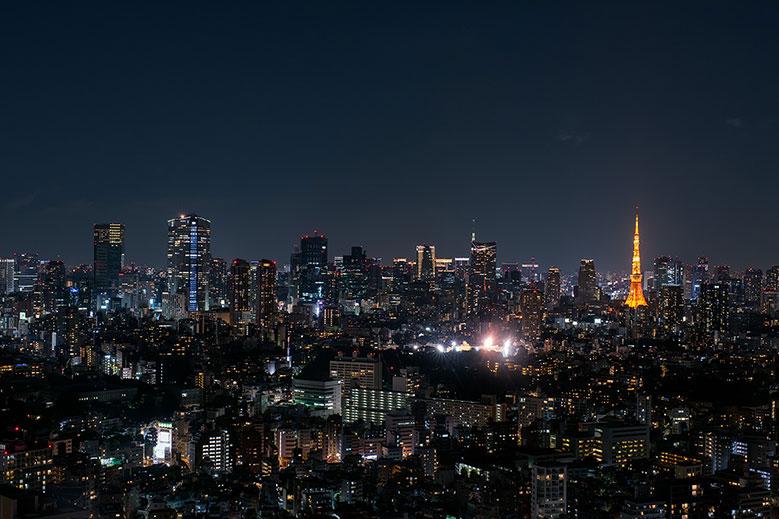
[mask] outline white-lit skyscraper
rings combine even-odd
[[[196,215],[183,214],[168,221],[167,280],[167,289],[163,299],[163,312],[167,318],[183,318],[187,312],[204,311],[208,309],[208,295],[209,269],[211,262],[210,242],[211,236],[211,221]]]

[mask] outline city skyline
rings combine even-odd
[[[504,519],[779,519],[779,241],[773,238],[779,182],[778,3],[656,2],[188,2],[120,3],[82,2],[0,4],[0,46],[3,50],[0,117],[0,519],[413,518]]]
[[[321,228],[312,228],[291,238],[287,251],[277,255],[266,254],[261,251],[238,254],[220,247],[218,219],[195,212],[183,212],[171,218],[175,219],[185,214],[209,219],[216,230],[211,237],[213,257],[223,259],[229,262],[233,259],[251,259],[272,258],[280,265],[289,265],[290,256],[298,244],[297,238],[307,232],[318,232],[327,237],[330,242],[329,250],[332,257],[347,255],[352,246],[364,247],[370,257],[381,259],[384,264],[390,264],[394,258],[404,257],[414,261],[417,256],[417,249],[423,241],[412,241],[413,245],[405,249],[385,255],[375,254],[372,242],[350,240],[344,237],[334,237]],[[511,242],[503,242],[494,239],[498,244],[497,253],[497,265],[509,263],[523,263],[533,258],[542,267],[560,267],[564,275],[574,275],[581,259],[594,259],[598,273],[630,273],[630,251],[610,260],[606,260],[596,252],[590,255],[572,256],[562,261],[549,260],[539,253],[530,253],[524,256],[512,257],[503,252],[506,248],[511,249]],[[643,254],[645,258],[649,258],[649,263],[643,266],[642,272],[651,271],[654,259],[667,256],[677,259],[687,264],[694,264],[699,257],[707,257],[711,265],[727,265],[737,271],[743,271],[753,267],[765,269],[776,264],[769,259],[766,263],[746,263],[730,262],[703,252],[686,257],[663,249],[658,250],[658,245],[651,242],[642,242],[642,250],[655,251]],[[77,259],[60,254],[47,254],[43,251],[23,248],[0,251],[0,257],[9,257],[19,253],[38,253],[42,259],[62,259],[68,266],[87,265],[93,262],[91,247],[92,227],[99,225],[108,225],[107,220],[94,223],[89,226],[88,247]],[[440,242],[431,239],[430,244],[438,251],[437,256],[447,258],[468,257],[471,253],[471,236],[473,225],[473,220],[467,233],[463,233],[463,240],[459,247],[455,246],[456,252],[441,247]],[[161,245],[159,252],[159,261],[140,261],[127,246],[126,242],[133,243],[131,231],[127,231],[124,238],[126,263],[163,269],[166,263],[165,244]],[[642,233],[646,236],[646,219],[642,219]],[[629,228],[632,233],[635,222],[630,220]],[[111,222],[123,226],[123,233],[127,226],[121,222]],[[377,237],[373,240],[380,246],[381,239]],[[480,239],[485,233],[478,232],[476,237]],[[615,238],[614,242],[619,246],[620,241]],[[245,246],[238,250],[247,251]]]

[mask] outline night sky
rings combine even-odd
[[[534,255],[542,265],[558,264],[570,272],[582,257],[594,257],[599,269],[629,270],[633,206],[640,205],[644,267],[658,254],[672,254],[690,262],[699,254],[738,267],[779,263],[776,233],[779,174],[779,3],[609,2],[264,2],[98,3],[36,2],[4,2],[0,8],[0,130],[0,256],[27,249],[72,263],[91,261],[91,224],[115,220],[127,225],[127,258],[141,263],[164,264],[166,220],[184,210],[212,219],[214,256],[279,259],[284,264],[298,236],[315,228],[329,235],[332,257],[359,243],[378,257],[411,256],[416,243],[435,242],[442,257],[466,255],[473,217],[478,219],[478,238],[498,241],[498,262],[521,261]]]

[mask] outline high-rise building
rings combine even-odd
[[[668,256],[660,256],[654,260],[654,289],[659,292],[661,287],[665,285],[682,285],[684,277],[683,267],[680,261]]]
[[[558,305],[561,295],[561,275],[559,267],[550,267],[547,274],[544,297],[544,302],[547,309],[552,309]]]
[[[762,296],[761,309],[763,312],[774,313],[779,307],[779,265],[775,265],[766,270],[764,288]]]
[[[114,291],[118,288],[120,275],[124,262],[124,251],[125,225],[118,223],[103,223],[93,225],[93,265],[94,287],[95,293]]]
[[[227,262],[222,258],[212,258],[209,273],[209,308],[224,306],[228,304],[228,275]]]
[[[635,221],[635,226],[633,242],[633,254],[631,267],[630,286],[629,293],[625,303],[628,307],[633,309],[648,305],[643,293],[642,280],[643,277],[640,262],[640,251],[639,222],[638,213],[636,210]]]
[[[326,292],[328,253],[326,236],[316,231],[313,235],[305,235],[301,237],[299,258],[296,266],[298,271],[296,275],[299,284],[298,297],[302,303],[311,304],[322,302],[325,298]]]
[[[325,267],[328,263],[328,242],[326,236],[315,230],[313,235],[305,235],[301,237],[300,245],[301,263],[304,266],[312,266]]]
[[[497,265],[496,242],[478,242],[474,241],[471,245],[470,270],[469,282],[473,287],[478,299],[479,308],[483,309],[496,301],[497,295],[496,276],[497,278]]]
[[[578,274],[578,280],[576,296],[577,304],[582,305],[591,304],[597,302],[598,296],[597,278],[595,264],[593,259],[581,259]]]
[[[0,295],[16,292],[15,271],[15,260],[12,258],[0,258]]]
[[[417,255],[416,266],[416,279],[428,281],[434,281],[436,274],[436,250],[434,245],[418,245],[416,248]]]
[[[163,312],[167,318],[183,318],[187,312],[205,311],[209,309],[208,293],[209,269],[211,265],[211,221],[193,214],[182,214],[181,216],[168,220],[167,281],[167,290],[163,298]]]
[[[762,291],[763,275],[762,270],[755,268],[747,268],[744,274],[743,283],[745,304],[751,308],[755,308],[759,307],[762,297]]]
[[[23,292],[32,292],[37,283],[39,272],[41,266],[39,256],[33,253],[17,253],[14,258],[16,266],[15,277],[15,285],[16,291]]]
[[[230,313],[232,323],[247,323],[250,319],[250,314],[252,309],[250,299],[250,266],[249,262],[243,259],[236,258],[232,261],[230,271],[230,280],[229,284],[230,288]]]
[[[543,314],[544,302],[544,298],[541,292],[537,287],[535,283],[532,283],[522,290],[520,304],[522,315],[522,331],[524,336],[531,341],[540,338]]]
[[[531,519],[557,519],[567,514],[567,470],[564,465],[537,463],[533,466],[531,488]]]
[[[65,266],[63,262],[59,260],[51,260],[43,268],[40,274],[39,279],[40,288],[42,296],[42,308],[45,313],[55,313],[66,306],[68,302],[66,295],[66,277]]]
[[[683,286],[678,285],[664,285],[659,288],[658,300],[659,306],[658,311],[659,323],[664,332],[668,334],[674,331],[682,322],[684,311]]]
[[[708,258],[702,256],[699,257],[695,266],[693,267],[692,274],[691,301],[697,301],[703,284],[707,283],[709,279],[709,267]]]
[[[363,247],[357,246],[351,247],[351,254],[343,256],[341,264],[338,268],[339,276],[339,291],[343,296],[344,299],[359,301],[366,297],[368,293],[368,278],[369,262]]]
[[[258,273],[257,277],[258,285],[258,292],[256,313],[257,315],[257,323],[263,333],[266,334],[272,330],[277,312],[277,281],[276,262],[272,260],[262,259],[258,265]]]
[[[698,303],[700,312],[701,322],[704,331],[708,334],[724,334],[728,331],[729,323],[729,288],[726,283],[713,281],[707,283],[702,286]]]

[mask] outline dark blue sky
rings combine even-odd
[[[297,236],[314,228],[327,232],[335,255],[361,243],[375,256],[411,255],[416,242],[434,242],[444,256],[465,255],[472,218],[478,218],[479,238],[498,241],[499,262],[523,260],[534,254],[543,265],[559,264],[569,271],[581,257],[594,257],[601,268],[629,269],[633,204],[641,205],[643,257],[672,254],[688,260],[705,253],[716,263],[771,265],[779,262],[776,228],[779,161],[779,5],[775,2],[690,3],[686,2],[385,2],[190,2],[138,5],[134,2],[64,3],[5,2],[0,9],[0,172],[4,192],[0,208],[0,254],[29,249],[70,262],[91,261],[91,224],[98,221],[126,222],[128,258],[161,265],[164,260],[166,219],[185,209],[213,219],[213,253],[227,257],[273,257],[285,262]]]

